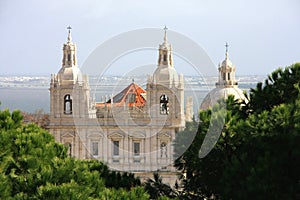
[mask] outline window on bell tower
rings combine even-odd
[[[68,61],[71,61],[71,55],[72,54],[68,53],[67,58]]]
[[[168,115],[169,113],[169,107],[168,103],[169,99],[167,96],[167,94],[166,96],[165,94],[161,96],[160,99],[160,114],[164,115]]]
[[[68,93],[66,96],[65,94],[64,101],[64,114],[72,114],[72,100],[70,95]]]
[[[230,80],[230,73],[228,73],[228,80]]]
[[[167,60],[167,55],[165,53],[163,56],[163,61],[166,62]]]

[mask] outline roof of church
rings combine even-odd
[[[235,79],[235,67],[229,59],[228,54],[228,46],[230,46],[226,43],[225,47],[226,47],[225,59],[222,63],[222,64],[219,68],[219,79],[217,83],[216,84],[217,88],[215,88],[209,92],[203,100],[200,107],[201,110],[205,110],[212,107],[221,99],[227,99],[229,95],[233,95],[235,99],[248,101],[247,100],[242,90],[238,88],[238,84]]]
[[[221,99],[227,99],[229,95],[233,95],[235,100],[236,99],[239,100],[243,100],[247,101],[244,94],[242,90],[238,88],[234,88],[231,87],[227,88],[215,88],[207,94],[205,98],[203,100],[200,107],[201,110],[205,110],[209,108],[211,108]]]
[[[119,93],[115,95],[112,99],[109,99],[106,103],[107,104],[111,104],[112,102],[114,106],[124,106],[124,104],[128,104],[129,107],[134,106],[142,107],[145,106],[146,102],[146,91],[137,84],[133,82]],[[100,107],[105,105],[105,103],[98,103],[95,105]]]

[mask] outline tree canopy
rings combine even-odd
[[[143,187],[139,186],[140,182],[133,174],[116,172],[110,171],[107,166],[100,162],[95,160],[85,161],[81,160],[77,160],[67,155],[67,147],[56,142],[51,134],[34,124],[22,124],[22,114],[18,111],[13,111],[11,114],[7,109],[0,112],[0,146],[1,150],[0,157],[0,199],[149,199],[149,194],[144,191]]]
[[[34,124],[26,124],[22,123],[23,118],[20,112],[6,110],[0,111],[0,199],[150,199],[166,199],[170,198],[191,199],[201,199],[205,198],[218,199],[300,199],[300,194],[300,62],[283,69],[279,69],[270,74],[264,83],[258,83],[255,89],[251,89],[248,98],[248,103],[235,100],[233,96],[229,96],[225,101],[226,105],[226,114],[222,115],[221,102],[210,109],[199,112],[199,123],[192,122],[187,124],[186,129],[182,132],[177,133],[174,144],[176,160],[174,165],[181,173],[181,187],[178,191],[163,183],[158,173],[154,173],[154,178],[149,180],[142,186],[138,178],[132,174],[112,171],[104,164],[96,160],[77,160],[67,155],[67,147],[56,142],[51,134]],[[218,123],[220,116],[224,117],[224,126],[217,142],[207,156],[199,159],[199,151],[204,140],[208,137],[216,137],[207,134],[208,130]]]
[[[218,141],[209,154],[203,158],[198,157],[199,151],[204,139],[207,135],[207,131],[211,123],[211,117],[212,109],[217,113],[219,104],[210,109],[200,112],[200,121],[197,133],[191,145],[185,153],[175,161],[175,165],[183,174],[182,180],[185,197],[189,199],[200,198],[229,199],[296,199],[300,197],[300,119],[300,98],[299,94],[300,72],[300,64],[298,63],[284,69],[279,69],[275,71],[269,76],[264,85],[258,82],[256,89],[251,89],[249,97],[249,103],[235,101],[233,97],[229,96],[226,102],[227,107],[225,123]]]

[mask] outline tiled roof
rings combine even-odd
[[[127,106],[134,106],[143,107],[146,103],[146,91],[137,84],[133,82],[119,93],[114,96],[113,99],[113,105],[116,106],[124,106],[124,104],[127,104]],[[97,102],[97,106],[101,107],[105,105],[105,103],[98,103]],[[106,103],[107,104],[112,104],[111,99],[109,99]]]

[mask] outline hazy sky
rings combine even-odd
[[[0,0],[0,75],[49,75],[53,73],[57,73],[61,65],[62,53],[62,46],[67,37],[67,26],[72,25],[72,31],[73,41],[77,44],[79,65],[81,65],[93,50],[99,45],[114,36],[127,31],[144,28],[162,28],[165,24],[173,31],[179,32],[200,44],[210,57],[213,63],[217,64],[224,59],[225,42],[229,43],[230,58],[237,67],[237,75],[266,75],[278,67],[284,67],[300,60],[300,0],[251,0],[244,1],[236,0],[181,0],[153,0],[149,1],[135,0],[103,0],[99,1],[93,0],[51,0],[47,1],[35,0]],[[155,52],[153,62],[157,60]],[[118,73],[117,67],[112,73]],[[130,58],[125,61],[130,63]]]

